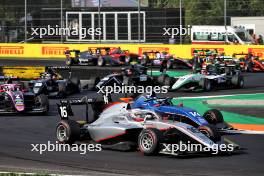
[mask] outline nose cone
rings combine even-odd
[[[14,92],[13,99],[14,105],[17,111],[20,112],[24,111],[25,110],[24,97],[22,93],[23,92]]]
[[[21,112],[25,110],[25,108],[24,104],[16,104],[15,107],[18,112]]]

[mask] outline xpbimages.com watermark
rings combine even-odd
[[[192,27],[191,25],[187,25],[187,27],[183,27],[181,24],[179,27],[172,28],[168,28],[164,27],[163,30],[163,36],[171,36],[173,39],[176,36],[190,36],[192,34]],[[211,35],[211,37],[218,37],[218,35],[234,35],[230,32],[226,31],[222,31],[210,29],[209,29],[205,31],[194,32],[196,31],[193,32],[196,35]]]
[[[75,36],[80,36],[81,39],[83,39],[89,36],[99,36],[103,33],[102,32],[101,28],[76,28],[78,27],[70,28],[62,28],[57,25],[53,26],[48,25],[47,27],[33,28],[31,28],[31,36],[38,36],[39,38],[43,38],[43,36],[61,36],[61,35],[70,37]]]
[[[87,154],[87,152],[97,152],[102,151],[102,149],[101,144],[75,144],[69,145],[71,144],[63,144],[56,141],[56,143],[51,143],[49,140],[47,143],[39,144],[31,144],[31,152],[37,152],[41,155],[46,153],[49,152],[77,152],[82,155]]]
[[[189,140],[187,143],[183,143],[181,140],[178,144],[167,144],[163,143],[162,145],[162,149],[163,148],[161,152],[170,153],[170,154],[187,153],[207,152],[211,152],[213,154],[217,154],[221,152],[233,152],[235,147],[233,144],[213,144],[209,146],[206,146],[201,144],[197,144],[191,143]]]
[[[115,83],[114,84],[113,86],[101,86],[101,87],[97,85],[98,90],[97,93],[101,93],[107,96],[113,93],[116,94],[142,94],[146,93],[150,95],[154,92],[155,93],[157,94],[162,93],[167,93],[169,88],[169,86],[131,86],[122,84],[121,86],[120,86]]]

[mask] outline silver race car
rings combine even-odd
[[[210,149],[210,152],[214,150],[216,146],[215,144],[224,143],[221,139],[221,137],[218,131],[212,131],[220,138],[211,139],[205,134],[201,132],[194,127],[185,123],[179,122],[173,119],[174,116],[163,118],[158,114],[149,110],[131,109],[130,104],[126,102],[113,103],[106,105],[96,120],[90,122],[88,115],[86,117],[86,121],[79,122],[71,119],[68,117],[74,115],[71,106],[75,104],[86,104],[86,115],[88,112],[89,103],[95,108],[95,114],[98,114],[99,108],[104,106],[104,102],[86,98],[86,100],[61,101],[58,105],[59,113],[61,117],[61,121],[57,124],[56,133],[57,140],[61,143],[72,144],[78,141],[87,142],[93,142],[101,144],[102,148],[107,149],[126,151],[135,149],[139,149],[144,155],[154,155],[160,153],[172,154],[164,148],[167,145],[178,144],[179,142],[199,144]]]

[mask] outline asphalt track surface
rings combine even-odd
[[[32,147],[31,144],[47,144],[48,140],[55,144],[55,129],[56,125],[59,120],[56,104],[59,100],[50,99],[50,112],[48,116],[24,116],[20,115],[10,116],[0,116],[0,171],[18,171],[33,172],[56,173],[91,175],[198,175],[203,176],[212,175],[216,176],[229,175],[248,175],[252,176],[257,175],[262,176],[264,172],[263,161],[264,163],[264,135],[237,135],[225,136],[240,145],[244,149],[236,153],[229,155],[212,156],[208,155],[172,156],[163,155],[155,156],[142,156],[138,151],[130,152],[124,152],[105,150],[98,152],[92,152],[82,155],[77,152],[47,152],[41,155],[36,152],[31,152]],[[251,74],[246,73],[246,89],[219,90],[207,93],[192,93],[188,92],[168,93],[166,96],[180,97],[185,96],[205,96],[233,94],[264,92],[264,74],[261,73]],[[68,98],[79,97],[86,95],[97,96],[95,92],[85,91],[77,95],[73,95]],[[77,116],[83,116],[79,112]],[[81,111],[80,107],[76,110]],[[43,63],[47,64],[48,60]]]

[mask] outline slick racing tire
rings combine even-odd
[[[212,87],[210,80],[206,79],[201,79],[199,82],[199,86],[205,91],[209,91],[213,88]]]
[[[225,67],[225,74],[227,75],[231,75],[232,73],[232,69],[229,67]]]
[[[140,134],[138,138],[138,145],[140,152],[141,152],[145,155],[157,155],[160,150],[160,145],[162,138],[162,133],[158,130],[153,128],[151,129],[143,129]]]
[[[71,66],[72,64],[72,59],[68,58],[66,60],[66,64],[67,66]]]
[[[125,64],[128,65],[129,65],[132,60],[130,57],[131,56],[126,56],[125,59]]]
[[[99,88],[96,87],[97,85],[100,81],[100,77],[93,77],[89,80],[88,89],[89,90],[96,90]]]
[[[203,116],[208,123],[210,124],[214,124],[214,125],[218,123],[223,123],[224,121],[222,113],[218,110],[216,109],[212,109],[207,111],[203,114]]]
[[[76,77],[72,77],[70,80],[70,81],[75,87],[77,92],[80,92],[81,90],[81,84],[80,79]]]
[[[146,66],[147,64],[147,59],[141,59],[140,62],[141,65]]]
[[[235,88],[243,88],[244,86],[244,80],[243,76],[239,75],[236,75],[232,77],[231,82],[234,87],[235,85]]]
[[[65,83],[59,83],[58,86],[58,91],[59,89],[58,93],[58,97],[63,98],[65,98],[67,94],[66,93],[66,87]]]
[[[68,144],[72,144],[76,142],[76,141],[80,139],[80,126],[76,121],[72,120],[63,120],[59,122],[56,128],[56,134],[57,140],[61,143]]]
[[[49,110],[49,101],[47,96],[43,94],[39,94],[41,95],[36,96],[35,103],[37,105],[39,105],[37,106],[46,109],[41,113],[43,114],[47,114]]]
[[[167,62],[167,69],[173,69],[173,61],[169,60]]]
[[[253,63],[252,62],[248,62],[247,64],[246,62],[246,71],[249,72],[253,72]]]
[[[164,84],[164,86],[168,86],[170,89],[172,85],[173,84],[172,79],[171,77],[165,77]]]
[[[158,84],[163,85],[164,85],[165,79],[170,76],[166,75],[168,74],[160,74],[162,75],[158,76],[157,80]]]
[[[105,62],[102,56],[99,56],[98,60],[97,61],[97,65],[101,67],[105,66]]]
[[[205,135],[214,142],[216,142],[221,141],[221,137],[220,133],[216,127],[212,125],[202,125],[204,126],[200,126],[199,125],[198,130]]]

